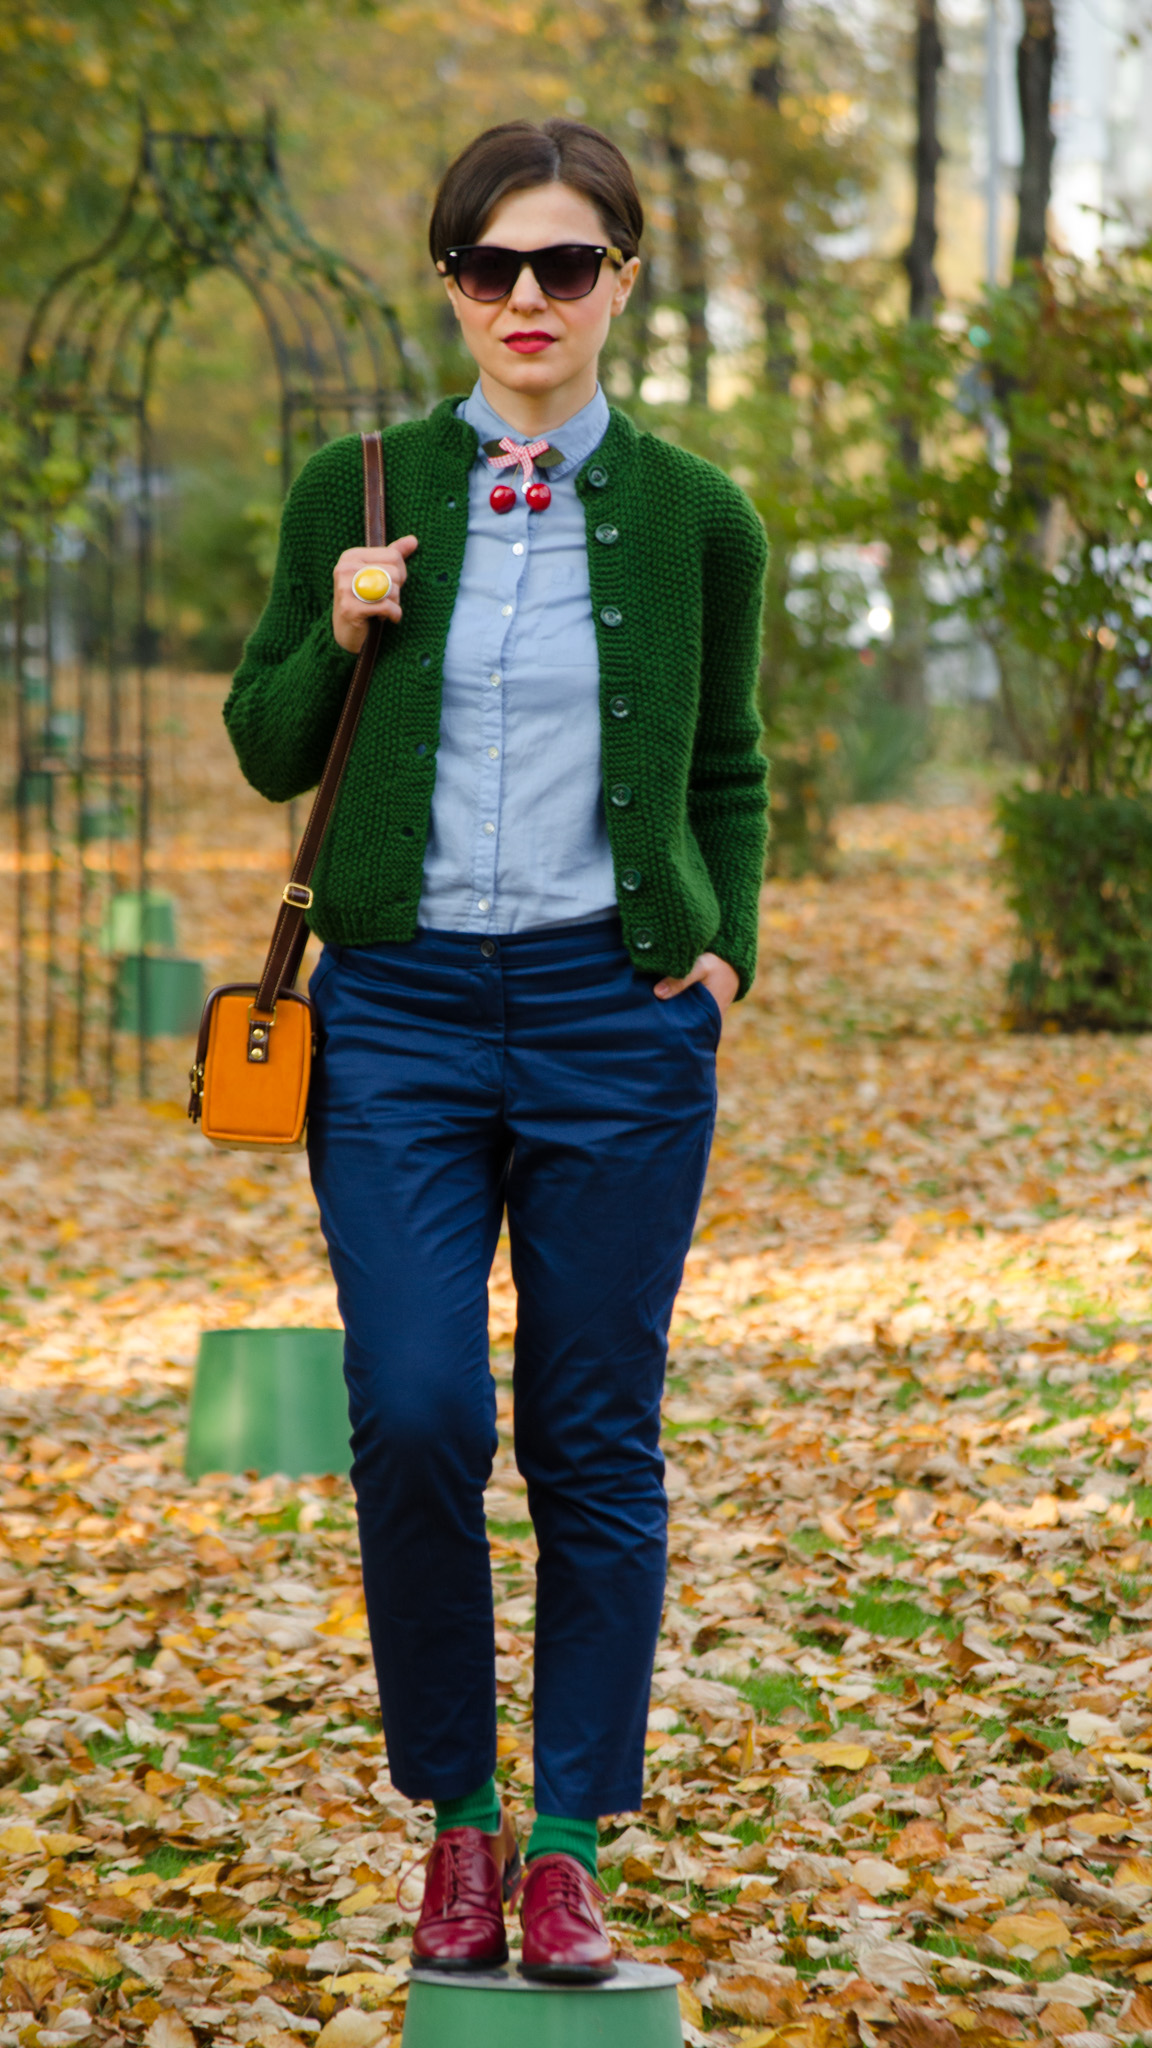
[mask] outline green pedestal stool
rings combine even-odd
[[[146,1037],[195,1034],[199,1024],[204,996],[204,974],[200,960],[136,953],[120,959],[117,965],[114,1014],[116,1029],[135,1034],[142,1026]]]
[[[513,1969],[439,1977],[416,1971],[411,1974],[401,2048],[684,2048],[675,1973],[664,1967],[624,1962],[609,1982],[595,1986],[562,1986],[528,1982]]]
[[[106,953],[137,956],[150,948],[173,950],[176,944],[175,900],[166,891],[120,891],[109,902],[102,925],[101,943]]]
[[[191,1399],[184,1471],[194,1480],[206,1472],[282,1473],[290,1477],[348,1473],[351,1461],[347,1399],[343,1373],[343,1330],[324,1328],[236,1328],[202,1333]]]

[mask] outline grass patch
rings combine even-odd
[[[913,1784],[929,1776],[944,1775],[942,1768],[934,1756],[904,1763],[893,1764],[890,1768],[890,1774],[893,1784]]]
[[[889,1598],[868,1594],[860,1594],[841,1610],[840,1618],[877,1636],[903,1640],[914,1640],[927,1633],[942,1631],[943,1617],[929,1611],[911,1597]]]
[[[171,1843],[162,1843],[143,1858],[139,1868],[169,1881],[177,1876],[190,1865],[213,1860],[213,1852],[209,1850],[201,1851],[181,1848]]]
[[[258,1526],[264,1534],[298,1533],[302,1503],[298,1500],[290,1500],[273,1513],[258,1517]]]
[[[488,1517],[487,1528],[489,1533],[505,1540],[521,1541],[533,1537],[535,1533],[532,1520],[500,1520]]]
[[[896,1562],[905,1562],[916,1555],[914,1549],[898,1537],[880,1536],[868,1542],[864,1547],[866,1554],[889,1558]]]
[[[758,1716],[768,1722],[776,1722],[787,1708],[801,1708],[810,1719],[821,1711],[817,1690],[789,1673],[754,1674],[734,1689],[752,1704]]]

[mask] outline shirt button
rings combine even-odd
[[[490,900],[486,898],[480,898],[478,901],[478,909],[482,912],[487,912],[490,908]]]
[[[513,607],[510,603],[502,607],[502,616],[506,618],[512,615]]]
[[[500,672],[491,672],[489,678],[491,686],[499,686],[502,680]]]
[[[483,826],[483,830],[486,835],[493,835],[495,831],[494,822],[486,821]]]
[[[613,545],[619,540],[619,532],[617,527],[610,523],[605,523],[598,526],[595,530],[595,536],[598,542],[605,545]]]
[[[613,787],[611,791],[611,800],[614,806],[621,808],[627,807],[631,804],[633,793],[629,785],[621,783]]]
[[[630,707],[627,700],[621,696],[615,696],[610,703],[610,709],[613,716],[618,719],[623,719],[629,716]]]
[[[480,949],[482,956],[486,959],[491,959],[496,955],[497,949],[496,943],[492,940],[487,938],[481,942]]]
[[[623,870],[620,878],[622,888],[629,893],[635,893],[641,888],[641,872],[633,868]]]
[[[602,623],[607,627],[614,628],[619,626],[623,623],[622,614],[616,607],[606,606],[601,609],[600,616]]]
[[[633,935],[633,944],[638,951],[646,951],[652,949],[654,942],[651,932],[645,929],[637,929]]]
[[[513,554],[519,556],[524,553],[524,544],[521,542],[515,542],[512,547]]]
[[[607,484],[609,480],[607,471],[601,467],[597,466],[588,471],[587,480],[590,486],[597,489],[603,489]]]
[[[488,753],[489,758],[494,760],[499,757],[499,749],[495,746],[489,746]]]

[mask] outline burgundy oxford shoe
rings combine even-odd
[[[503,1964],[508,1955],[503,1908],[520,1877],[520,1856],[510,1816],[504,1811],[500,1833],[492,1836],[473,1826],[450,1829],[438,1836],[428,1857],[423,1902],[412,1945],[413,1966],[418,1969],[448,1972],[482,1969]]]
[[[521,1973],[528,1978],[574,1983],[599,1982],[616,1974],[612,1948],[600,1908],[603,1896],[583,1865],[573,1856],[559,1852],[542,1855],[529,1863],[519,1891],[523,1931]]]

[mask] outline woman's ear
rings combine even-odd
[[[448,299],[459,324],[460,318],[460,313],[457,288],[455,279],[448,275],[443,261],[439,261],[436,266],[444,284]]]
[[[626,307],[641,266],[640,257],[633,257],[624,264],[618,273],[611,306],[612,317],[619,317],[624,311]]]

